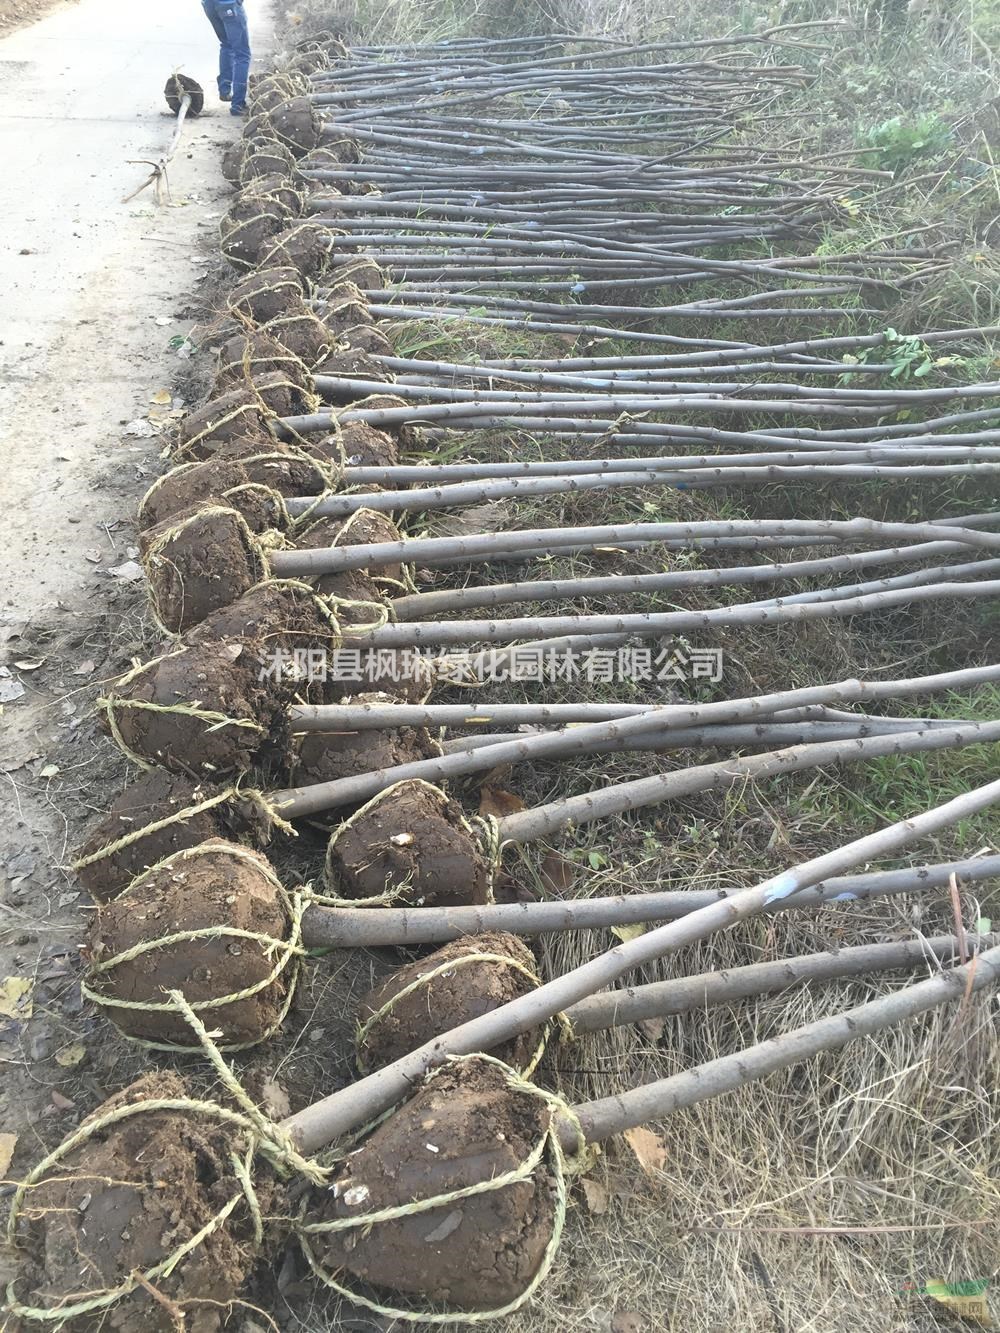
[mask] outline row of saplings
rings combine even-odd
[[[228,320],[210,400],[187,418],[168,470],[142,503],[142,548],[156,617],[174,638],[160,657],[125,676],[102,706],[115,741],[146,770],[89,837],[77,873],[101,905],[91,935],[87,992],[128,1036],[159,1050],[191,1049],[201,1022],[221,1050],[249,1048],[274,1032],[288,1013],[308,926],[306,895],[286,891],[263,856],[236,841],[263,843],[275,829],[267,800],[239,784],[249,769],[313,782],[435,753],[427,732],[362,733],[362,739],[312,735],[293,747],[286,718],[290,702],[342,698],[345,689],[304,679],[294,664],[296,648],[336,644],[340,628],[384,619],[385,593],[406,586],[403,568],[320,577],[309,583],[270,579],[260,549],[390,540],[398,533],[383,515],[361,511],[349,520],[291,521],[282,500],[328,492],[344,464],[394,464],[407,439],[355,423],[306,440],[281,441],[271,425],[278,417],[316,409],[311,375],[356,368],[367,351],[390,350],[357,288],[377,282],[375,265],[332,248],[330,230],[305,222],[302,168],[357,160],[353,143],[324,139],[303,78],[338,51],[334,38],[305,44],[282,73],[254,81],[252,118],[224,164],[240,194],[222,224],[222,252],[242,276],[228,297]],[[542,1276],[557,1243],[565,1199],[564,1152],[577,1141],[576,1127],[512,1070],[528,1069],[545,1034],[536,1029],[495,1050],[505,1062],[475,1057],[440,1069],[339,1167],[300,1157],[290,1133],[271,1124],[232,1086],[236,1107],[198,1100],[177,1074],[150,1074],[104,1104],[32,1174],[15,1198],[9,1228],[28,1256],[10,1303],[21,1318],[71,1328],[217,1328],[258,1258],[296,1229],[313,1265],[334,1285],[347,1272],[383,1291],[420,1292],[425,1301],[500,1311],[518,1304]],[[331,901],[484,902],[490,894],[490,860],[458,808],[417,783],[406,784],[391,815],[376,801],[340,835],[328,864]],[[538,984],[531,952],[511,934],[462,939],[392,977],[359,1006],[359,1067],[368,1072],[420,1046],[431,1036],[526,993]],[[320,278],[330,287],[320,318],[310,296]],[[315,1187],[303,1200],[302,1176]]]
[[[142,502],[142,549],[155,615],[173,638],[160,657],[127,673],[101,704],[113,738],[145,771],[82,848],[78,874],[98,902],[84,991],[131,1038],[163,1051],[200,1049],[214,1065],[226,1098],[205,1101],[177,1074],[152,1073],[103,1105],[17,1187],[8,1228],[27,1258],[8,1300],[19,1319],[73,1329],[183,1329],[207,1333],[227,1320],[254,1265],[294,1233],[313,1269],[332,1289],[385,1314],[422,1319],[438,1304],[495,1315],[517,1308],[545,1277],[561,1237],[569,1167],[584,1162],[586,1144],[750,1077],[895,1021],[873,1001],[808,1037],[767,1043],[689,1075],[685,1103],[671,1081],[572,1109],[527,1081],[557,1015],[595,1030],[619,1020],[620,991],[595,1011],[589,1003],[627,971],[838,872],[826,857],[687,915],[542,986],[530,951],[513,935],[495,932],[459,939],[392,976],[358,1005],[358,1081],[275,1125],[234,1080],[222,1054],[264,1042],[287,1018],[305,950],[330,941],[329,921],[378,905],[488,904],[500,835],[511,834],[510,819],[476,827],[444,793],[420,780],[393,783],[339,825],[329,839],[323,894],[285,888],[260,850],[284,819],[246,775],[309,782],[396,766],[434,753],[435,742],[419,728],[292,740],[291,706],[334,700],[350,687],[304,675],[295,650],[329,645],[387,618],[387,597],[409,577],[401,566],[326,575],[308,582],[270,578],[269,551],[396,539],[385,516],[360,510],[344,521],[289,514],[285,500],[331,491],[344,464],[391,465],[411,441],[355,422],[292,440],[277,421],[315,408],[315,374],[349,369],[386,344],[358,289],[377,287],[377,274],[322,227],[303,221],[305,166],[352,160],[356,147],[318,122],[302,75],[328,64],[338,46],[325,38],[302,47],[287,71],[255,83],[253,118],[227,166],[241,190],[222,227],[224,254],[239,272],[210,401],[187,419],[168,471]],[[845,868],[940,827],[994,799],[986,789],[951,805],[840,850]],[[999,950],[903,993],[909,1014],[994,979],[1000,967]],[[674,773],[692,792],[754,772],[760,757]],[[423,699],[434,682],[432,675],[399,683],[402,696]],[[688,1005],[703,1003],[704,978],[685,978]]]

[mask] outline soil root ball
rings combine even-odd
[[[293,784],[298,785],[315,784],[395,767],[399,765],[435,757],[440,754],[440,747],[424,728],[401,727],[393,729],[350,732],[308,733],[298,739],[293,764]],[[392,696],[385,694],[366,694],[354,697],[354,703],[393,703]]]
[[[189,413],[182,423],[175,448],[172,452],[172,461],[193,461],[208,459],[220,445],[232,443],[245,443],[249,440],[273,444],[273,436],[266,426],[272,414],[264,404],[258,389],[244,387],[211,400]]]
[[[262,142],[253,141],[245,147],[238,170],[238,182],[243,185],[260,178],[276,176],[289,181],[299,181],[295,160],[287,147],[276,140],[271,139]]]
[[[168,633],[178,634],[202,621],[212,611],[230,604],[266,577],[268,571],[262,547],[247,521],[236,509],[219,505],[210,505],[169,519],[142,534],[140,541],[141,557],[148,581],[150,601],[155,615]]]
[[[145,768],[158,764],[174,772],[217,780],[247,771],[258,760],[284,755],[287,744],[285,726],[286,686],[263,678],[263,652],[256,644],[240,641],[214,642],[186,645],[127,673],[100,704],[107,727],[124,753]]]
[[[367,300],[353,282],[344,282],[331,289],[323,309],[324,322],[336,336],[338,343],[351,348],[376,354],[391,355],[394,349],[388,338],[377,325],[369,312]]]
[[[233,268],[249,270],[261,263],[271,240],[287,226],[291,213],[276,199],[244,194],[232,204],[220,223],[220,244],[223,255]]]
[[[419,441],[415,427],[403,421],[389,424],[381,424],[378,428],[395,437],[403,453],[413,453],[419,449]],[[379,411],[411,407],[405,400],[387,392],[386,394],[373,394],[352,404],[350,410]]]
[[[267,119],[276,137],[287,146],[296,158],[303,156],[319,145],[322,135],[322,123],[308,97],[298,96],[285,101],[268,112]]]
[[[52,1162],[18,1202],[18,1232],[26,1257],[16,1296],[28,1308],[73,1310],[74,1306],[124,1288],[119,1298],[95,1310],[39,1323],[27,1316],[20,1328],[59,1328],[69,1333],[96,1333],[97,1329],[129,1333],[174,1333],[177,1323],[168,1303],[183,1308],[187,1333],[216,1333],[253,1265],[259,1241],[246,1191],[233,1166],[233,1156],[246,1161],[251,1141],[240,1125],[189,1108],[194,1094],[176,1074],[154,1072],[101,1105],[77,1132],[85,1137]],[[144,1274],[163,1299],[159,1302],[136,1278]],[[257,1207],[268,1206],[268,1185],[258,1187]],[[201,1236],[168,1272],[162,1266]],[[144,1106],[165,1101],[183,1106],[147,1110]]]
[[[545,1162],[551,1111],[543,1097],[518,1081],[512,1083],[504,1066],[479,1058],[443,1066],[349,1158],[335,1186],[316,1195],[316,1210],[309,1213],[302,1240],[307,1254],[338,1283],[347,1274],[382,1291],[419,1295],[428,1305],[440,1302],[461,1309],[500,1313],[523,1298],[546,1271],[558,1240],[558,1205]],[[341,1230],[322,1231],[323,1223],[362,1219],[382,1209],[412,1205],[402,1217]],[[418,1203],[479,1185],[487,1189],[422,1210]],[[523,1179],[497,1186],[511,1172],[523,1172]]]
[[[299,308],[304,294],[303,280],[297,269],[291,266],[277,266],[258,270],[235,285],[228,295],[228,308],[236,314],[257,324],[263,324],[283,313],[290,308]]]
[[[334,251],[330,257],[329,268],[330,278],[332,283],[351,282],[363,292],[385,289],[387,282],[385,273],[375,261],[365,256],[338,254]]]
[[[186,643],[195,644],[227,640],[251,642],[262,656],[262,666],[291,686],[308,685],[306,652],[335,648],[340,642],[339,620],[335,610],[306,583],[294,580],[266,579],[251,589],[231,605],[219,608],[186,635]]]
[[[298,414],[318,410],[319,402],[309,370],[302,359],[277,339],[261,329],[226,340],[220,350],[218,368],[211,392],[213,398],[247,386],[254,389],[270,409],[280,414]],[[285,413],[286,402],[291,412]]]
[[[386,383],[391,383],[393,376],[371,357],[364,352],[354,349],[336,351],[324,359],[322,363],[316,367],[316,373],[336,378],[361,379]],[[323,391],[326,400],[341,404],[350,403],[356,399],[356,391],[347,386],[340,388],[325,386]]]
[[[103,902],[118,896],[137,875],[175,852],[194,846],[224,833],[232,812],[225,788],[156,769],[140,775],[114,802],[108,812],[88,834],[74,867],[79,881],[95,900]]]
[[[286,173],[279,172],[268,175],[255,175],[245,182],[239,201],[268,203],[275,202],[283,209],[288,217],[297,218],[301,216],[306,198],[301,190],[296,186]]]
[[[335,339],[324,323],[301,300],[297,306],[289,306],[285,311],[262,326],[265,333],[278,341],[291,352],[310,370],[330,354]]]
[[[244,147],[242,141],[237,140],[227,146],[222,155],[221,168],[224,179],[232,186],[237,187],[241,182],[241,173],[244,154]]]
[[[316,223],[301,221],[274,234],[265,248],[260,260],[261,267],[287,266],[295,268],[304,279],[317,280],[327,271],[331,262],[331,238],[328,229]]]
[[[493,865],[460,807],[435,787],[420,780],[407,780],[388,787],[340,825],[329,841],[325,866],[327,887],[334,897],[372,906],[484,904],[491,899]]]
[[[202,462],[181,465],[160,477],[142,499],[139,514],[140,525],[145,528],[162,523],[176,515],[213,502],[238,510],[256,534],[271,529],[284,530],[290,523],[283,503],[284,497],[319,495],[331,485],[330,471],[316,458],[294,451],[285,452],[275,443],[274,449],[249,453],[243,458],[215,458]],[[271,499],[263,505],[254,495],[254,490]]]
[[[307,72],[290,69],[286,71],[274,72],[252,80],[249,89],[249,101],[251,109],[255,115],[269,113],[290,98],[307,94],[310,90],[309,80],[302,75]]]
[[[299,957],[298,912],[264,857],[245,847],[217,840],[172,855],[137,879],[117,899],[102,905],[91,929],[85,996],[102,1008],[125,1036],[168,1049],[198,1049],[198,1039],[166,994],[179,989],[224,1049],[256,1045],[277,1030],[287,1010]]]
[[[423,959],[399,969],[361,1000],[359,1007],[358,1065],[363,1071],[378,1068],[418,1048],[435,1037],[533,991],[539,983],[535,960],[529,948],[518,938],[505,932],[491,932],[452,941]],[[540,1032],[525,1033],[489,1052],[517,1069],[526,1069],[539,1050]]]
[[[296,532],[295,545],[297,549],[312,549],[326,547],[339,547],[401,541],[402,535],[389,516],[373,510],[360,509],[345,519],[328,517],[319,519]],[[376,585],[397,589],[406,589],[410,586],[404,565],[388,565],[380,567],[373,578]]]
[[[338,466],[357,467],[388,467],[398,465],[400,454],[399,447],[394,438],[384,431],[361,422],[343,424],[338,432],[330,435],[310,437],[309,446],[314,453]]]
[[[388,618],[388,603],[372,578],[364,569],[320,576],[311,581],[316,591],[328,604],[345,630],[351,628],[355,629],[385,623]],[[357,688],[358,678],[347,682],[349,688]]]

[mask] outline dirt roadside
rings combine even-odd
[[[36,21],[61,4],[73,3],[77,0],[0,0],[0,34],[6,34]]]
[[[69,865],[82,830],[123,785],[124,767],[97,727],[93,705],[102,684],[149,647],[132,521],[138,499],[159,469],[160,434],[190,395],[190,363],[180,354],[218,267],[217,225],[226,204],[220,169],[221,150],[238,129],[221,107],[191,123],[170,174],[172,203],[158,208],[149,191],[123,206],[173,133],[160,96],[164,80],[178,66],[211,88],[215,45],[199,6],[150,6],[140,33],[126,23],[128,0],[79,0],[0,41],[0,152],[7,191],[0,257],[0,288],[6,293],[0,343],[0,489],[5,519],[0,607],[0,787],[5,814],[0,841],[0,1180],[59,1140],[103,1092],[109,1071],[80,1000],[76,962],[87,922]],[[247,0],[259,49],[269,34],[266,0]],[[49,8],[0,2],[0,28],[8,11]]]

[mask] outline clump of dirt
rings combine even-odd
[[[215,1333],[252,1268],[256,1250],[251,1214],[232,1164],[233,1149],[244,1151],[240,1135],[230,1125],[187,1111],[162,1110],[137,1113],[101,1130],[64,1156],[25,1198],[20,1229],[25,1261],[17,1296],[26,1304],[53,1309],[121,1285],[135,1273],[149,1272],[205,1229],[205,1237],[169,1271],[154,1280],[162,1302],[140,1287],[103,1312],[56,1322],[69,1333],[79,1333],[99,1327],[124,1333],[174,1333],[178,1325],[168,1303],[182,1308],[188,1333]],[[97,1108],[90,1120],[97,1120],[126,1104],[194,1096],[175,1073],[150,1073]],[[240,1200],[221,1225],[208,1230],[209,1223],[236,1197]]]
[[[357,163],[361,156],[357,138],[351,134],[348,128],[329,123],[326,128],[326,137],[321,150],[326,156],[326,160],[343,164]]]
[[[328,843],[325,878],[335,896],[352,899],[385,899],[388,904],[437,905],[481,904],[489,901],[493,869],[458,805],[428,783],[408,780],[387,789],[337,830]]]
[[[273,238],[287,226],[291,214],[277,199],[262,199],[251,194],[241,196],[232,204],[220,223],[220,244],[223,255],[233,268],[248,270],[261,263]]]
[[[334,574],[320,575],[311,580],[318,594],[325,598],[340,622],[345,627],[372,624],[380,615],[379,609],[385,605],[385,599],[371,576],[365,570],[354,570]]]
[[[304,293],[303,280],[297,269],[290,266],[276,266],[258,270],[235,285],[228,295],[227,303],[230,310],[257,324],[264,324],[291,309],[300,309]]]
[[[298,739],[293,757],[293,781],[295,785],[320,783],[396,767],[403,764],[436,757],[441,751],[424,728],[401,727],[392,729],[365,730],[353,732],[308,733]],[[359,695],[353,702],[394,702],[389,694]]]
[[[399,448],[395,439],[386,432],[361,422],[344,424],[340,431],[340,446],[346,466],[385,467],[395,466],[399,461]]]
[[[506,932],[489,932],[449,942],[423,959],[400,968],[360,1001],[357,1018],[363,1029],[358,1046],[358,1067],[367,1070],[381,1067],[420,1047],[431,1039],[531,992],[536,986],[528,974],[536,973],[535,959],[525,942]],[[488,1052],[518,1069],[525,1068],[537,1049],[541,1034],[536,1030],[522,1034]],[[484,954],[510,959],[513,965],[481,959]],[[456,965],[425,981],[421,979],[452,962]],[[414,983],[419,983],[413,991],[399,999],[401,992]]]
[[[287,515],[281,502],[284,497],[320,494],[329,484],[328,472],[319,461],[296,451],[284,452],[276,442],[273,450],[231,459],[217,456],[203,462],[182,465],[165,474],[149,490],[140,505],[139,522],[144,528],[163,523],[174,516],[213,502],[236,509],[247,519],[252,531],[259,533],[268,529],[283,530],[287,525]],[[270,497],[270,504],[262,504],[246,493],[248,488],[254,488]]]
[[[176,445],[172,453],[173,461],[207,460],[223,444],[248,442],[273,443],[273,437],[267,427],[270,414],[261,399],[260,390],[258,385],[255,389],[244,387],[208,401],[188,414],[181,425]]]
[[[219,786],[154,769],[140,775],[114,802],[108,812],[89,833],[78,854],[78,860],[97,859],[76,868],[78,880],[97,902],[108,901],[124,891],[134,878],[173,853],[199,844],[226,831],[227,805],[218,804],[197,813],[185,813],[212,800],[221,790]],[[106,850],[123,838],[133,836],[146,827],[170,819],[165,827],[151,831],[113,852]]]
[[[334,351],[316,367],[316,374],[339,379],[366,380],[372,382],[387,383],[392,381],[392,375],[368,354],[356,349]],[[327,383],[322,386],[323,398],[336,403],[350,403],[356,400],[358,391],[348,386]]]
[[[402,541],[402,534],[389,517],[377,511],[362,509],[345,519],[328,517],[317,520],[297,533],[295,545],[297,549],[311,549],[336,546],[340,547]],[[405,581],[404,565],[379,566],[372,576],[376,583],[403,586]]]
[[[352,404],[352,408],[376,411],[401,409],[412,410],[413,404],[399,397],[387,394],[373,394]],[[418,441],[415,428],[403,420],[389,423],[380,423],[379,428],[395,437],[401,450],[406,453],[415,452],[418,448]]]
[[[174,772],[214,780],[248,771],[257,760],[287,753],[284,684],[263,678],[259,652],[251,642],[231,641],[186,645],[124,676],[111,690],[103,714],[108,729],[125,751],[143,762],[160,765]]]
[[[286,170],[280,170],[269,175],[257,174],[246,180],[240,195],[241,200],[269,203],[273,201],[279,204],[289,217],[296,218],[301,216],[305,200],[304,194],[292,180]]]
[[[295,159],[286,146],[273,139],[262,141],[252,141],[245,147],[238,170],[238,179],[241,185],[258,178],[276,176],[282,178],[297,179]]]
[[[311,370],[330,353],[333,343],[333,337],[324,323],[300,300],[296,306],[289,306],[285,311],[262,326],[264,332],[280,342]]]
[[[296,158],[300,158],[318,146],[321,141],[323,126],[308,96],[300,96],[284,101],[267,113],[267,120],[277,138],[287,146]]]
[[[331,281],[335,283],[351,281],[362,293],[383,290],[387,284],[384,272],[375,261],[365,256],[338,253],[334,251],[330,256],[329,267]]]
[[[251,527],[237,510],[220,505],[197,509],[184,515],[175,515],[140,535],[141,556],[148,580],[150,601],[159,621],[169,632],[178,633],[199,623],[212,611],[230,604],[267,576],[267,566]],[[260,496],[260,491],[243,491],[244,501]]]
[[[221,162],[221,169],[223,177],[231,186],[238,187],[241,183],[241,176],[246,140],[238,139],[228,145],[223,152]]]
[[[282,71],[266,74],[252,81],[249,90],[249,102],[254,115],[266,115],[291,97],[307,93],[310,87],[308,79],[295,77],[294,72],[286,67]]]
[[[541,1099],[509,1087],[502,1068],[472,1059],[438,1071],[349,1158],[333,1189],[318,1191],[309,1222],[365,1216],[381,1209],[436,1197],[487,1182],[522,1165],[546,1133],[549,1111]],[[310,1237],[323,1266],[383,1289],[419,1295],[428,1302],[443,1302],[458,1309],[487,1311],[505,1307],[526,1290],[544,1259],[554,1229],[555,1203],[544,1165],[527,1179],[376,1225]]]
[[[316,280],[327,270],[331,261],[330,232],[327,228],[315,222],[300,221],[272,236],[260,259],[262,266],[292,266],[305,278]]]
[[[306,365],[284,344],[263,329],[228,338],[219,351],[217,375],[210,393],[213,398],[251,385],[264,395],[269,407],[282,414],[287,414],[284,405],[276,406],[273,396],[277,384],[272,379],[279,373],[289,390],[287,397],[288,409],[291,414],[314,409],[317,402],[313,381]],[[262,380],[265,387],[260,389]]]
[[[291,976],[273,942],[289,939],[290,927],[287,904],[266,859],[252,850],[218,840],[170,857],[133,882],[125,894],[101,906],[90,931],[88,987],[98,1005],[104,997],[140,1006],[166,1004],[168,990],[180,990],[193,1006],[252,990],[246,997],[203,1011],[203,1017],[225,1047],[261,1042],[280,1022]],[[111,1006],[105,1012],[127,1037],[196,1048],[197,1040],[181,1014],[172,1008],[156,1009]],[[218,934],[157,945],[104,971],[100,967],[140,946],[167,940],[185,932],[211,931],[221,926],[266,937],[262,940]]]
[[[220,607],[187,634],[186,641],[193,644],[227,640],[252,642],[263,657],[262,666],[274,659],[277,653],[284,657],[301,649],[336,646],[340,638],[336,620],[323,601],[307,584],[296,581],[268,579],[255,586],[232,604]],[[294,671],[294,665],[288,662],[287,669]]]

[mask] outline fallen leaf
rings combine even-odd
[[[572,887],[575,877],[575,866],[571,861],[554,852],[549,852],[543,858],[538,872],[546,893],[555,898],[565,897]]]
[[[41,668],[44,664],[44,659],[33,660],[29,659],[22,659],[14,662],[16,668],[23,671],[32,672]]]
[[[62,771],[58,765],[50,763],[44,766],[39,772],[39,777],[47,779],[57,776]]]
[[[265,1110],[276,1120],[282,1120],[291,1113],[291,1104],[287,1093],[281,1085],[273,1078],[268,1078],[262,1086],[262,1099]]]
[[[623,1137],[633,1152],[643,1172],[651,1178],[655,1178],[658,1172],[662,1171],[668,1155],[664,1140],[654,1132],[642,1127],[626,1130]]]
[[[19,976],[9,976],[0,980],[0,1016],[25,1020],[31,1017],[32,1003],[30,998],[33,982],[31,978]]]
[[[50,1094],[52,1105],[59,1110],[67,1111],[75,1108],[75,1103],[56,1090],[52,1090]]]
[[[157,326],[165,327],[173,323],[174,321],[171,317],[163,316],[155,317],[155,322]]]
[[[642,1033],[650,1040],[655,1042],[661,1040],[663,1036],[665,1028],[665,1020],[662,1018],[641,1019],[637,1025]]]
[[[514,794],[499,787],[485,786],[481,789],[479,809],[480,815],[490,815],[499,818],[525,810],[525,804]]]
[[[152,404],[160,406],[172,406],[172,395],[170,391],[165,389],[155,391],[151,396],[149,400]]]
[[[84,556],[90,563],[95,564],[101,563],[103,557],[99,548],[90,548],[84,552]]]
[[[137,418],[126,424],[123,433],[125,436],[133,438],[147,438],[151,437],[156,433],[153,425],[147,419],[141,418]]]
[[[5,1177],[10,1166],[18,1139],[17,1134],[7,1133],[0,1133],[0,1178]]]
[[[137,581],[145,577],[144,571],[141,565],[135,561],[126,561],[121,565],[109,568],[106,572],[123,582],[130,582]]]
[[[627,943],[640,937],[646,932],[646,925],[638,924],[616,926],[612,927],[612,932],[622,943]]]
[[[60,894],[58,901],[58,907],[63,908],[75,902],[80,896],[80,891],[70,891]]]
[[[0,668],[0,704],[13,702],[25,695],[25,687],[18,681],[13,679],[5,668]]]
[[[646,1333],[647,1325],[640,1315],[633,1311],[620,1311],[615,1313],[610,1326],[611,1333]]]
[[[58,1050],[54,1057],[57,1064],[65,1068],[73,1068],[80,1064],[84,1059],[87,1053],[86,1048],[81,1044],[75,1043]]]
[[[92,674],[95,669],[95,661],[88,659],[73,669],[71,674],[79,676]]]
[[[599,1182],[589,1178],[582,1178],[581,1185],[588,1210],[592,1214],[598,1216],[606,1213],[609,1201],[608,1190]]]

